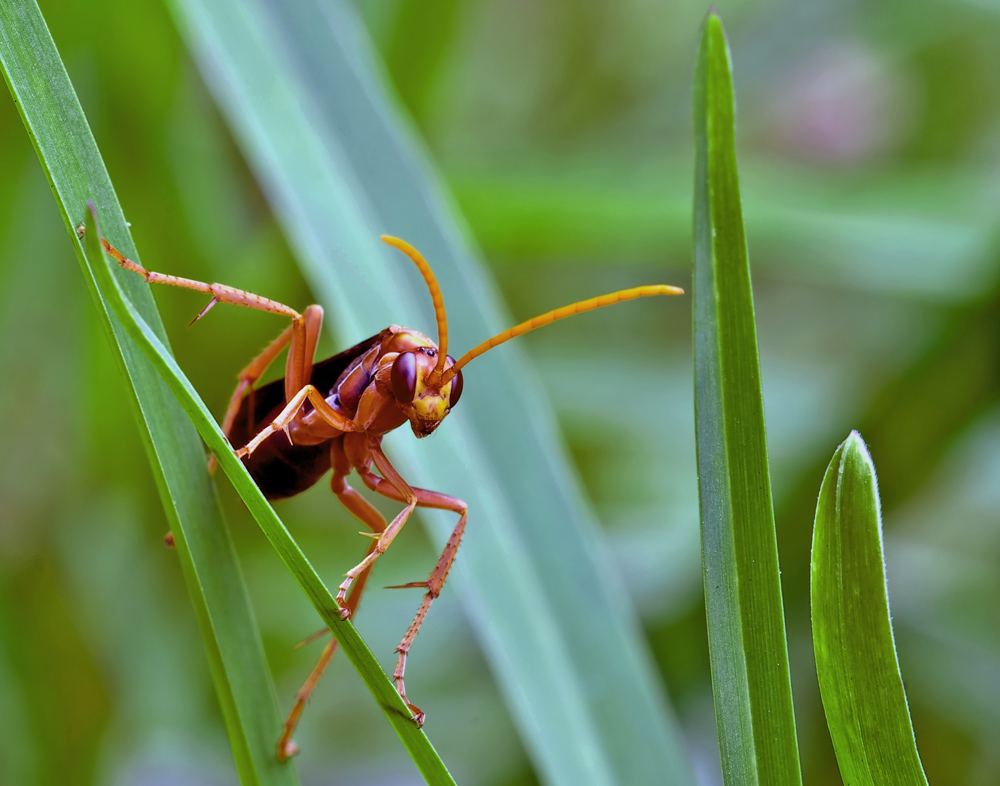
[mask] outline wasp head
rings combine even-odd
[[[421,438],[432,433],[460,398],[463,382],[460,370],[452,379],[444,382],[441,370],[437,368],[439,357],[439,349],[428,341],[428,346],[416,346],[400,352],[392,363],[390,375],[390,385],[394,398],[410,422],[414,436]],[[444,367],[445,371],[456,361],[448,355]]]

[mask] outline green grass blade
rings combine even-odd
[[[100,204],[110,233],[127,253],[135,252],[115,193],[81,108],[38,7],[32,0],[18,0],[0,5],[0,64],[79,254],[83,272],[121,364],[135,392],[135,401],[153,471],[174,536],[176,549],[200,627],[240,779],[245,784],[296,784],[295,768],[278,764],[273,753],[281,723],[274,689],[237,559],[206,469],[204,450],[191,424],[159,376],[111,317],[96,285],[93,271],[75,238],[74,227],[83,218],[87,199]],[[124,283],[159,341],[166,340],[147,288],[134,277]]]
[[[351,623],[342,620],[335,600],[234,453],[215,420],[160,339],[126,298],[103,253],[94,224],[97,218],[88,216],[87,252],[103,295],[128,334],[141,349],[159,373],[188,416],[281,559],[294,576],[324,621],[334,634],[340,646],[369,688],[429,784],[454,784],[453,780],[424,733],[412,721],[410,712]],[[271,740],[273,757],[273,747],[277,740],[277,735]]]
[[[903,786],[927,782],[918,753],[897,657],[889,611],[883,551],[881,512],[876,472],[866,445],[858,433],[854,431],[836,450],[824,477],[818,499],[813,537],[811,575],[811,600],[816,668],[825,712],[843,781],[854,786]]]
[[[470,523],[450,584],[472,608],[471,616],[530,753],[548,783],[581,784],[692,782],[681,740],[641,641],[634,613],[622,599],[624,591],[606,563],[593,521],[567,468],[548,408],[517,347],[508,344],[470,366],[462,402],[433,439],[416,444],[407,433],[387,437],[388,451],[412,483],[460,496],[470,505]],[[432,333],[434,324],[426,289],[408,262],[376,240],[384,232],[405,238],[421,250],[434,267],[446,299],[454,349],[463,349],[512,324],[455,226],[436,181],[387,101],[362,29],[346,3],[173,0],[181,30],[282,224],[317,298],[344,346],[396,322]],[[454,516],[427,514],[434,539],[442,545],[454,523]],[[420,686],[411,686],[417,704]]]
[[[734,136],[734,98],[728,47],[720,19],[713,10],[706,18],[695,80],[694,117],[696,143],[694,325],[696,426],[705,590],[713,686],[724,776],[727,784],[800,784],[801,778],[793,712],[763,414],[754,312],[736,163]]]

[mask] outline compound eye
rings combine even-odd
[[[457,403],[462,393],[463,387],[463,375],[460,369],[452,380],[452,385],[449,399],[449,406],[454,407]]]
[[[397,402],[402,405],[409,404],[413,401],[416,388],[417,368],[416,357],[413,352],[400,353],[393,364],[390,376],[392,392]]]

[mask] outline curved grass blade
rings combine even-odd
[[[694,119],[696,139],[694,329],[696,427],[705,591],[714,697],[724,776],[727,784],[801,784],[801,774],[796,740],[766,446],[755,323],[746,240],[744,232],[734,144],[734,99],[728,47],[719,16],[712,10],[704,26],[694,90]]]
[[[824,477],[817,505],[811,559],[811,601],[816,669],[825,712],[843,781],[858,786],[908,786],[927,782],[918,753],[895,647],[888,604],[879,495],[875,469],[864,441],[855,430],[836,450]]]
[[[205,463],[204,451],[188,419],[159,376],[109,313],[79,243],[75,243],[85,278],[124,373],[134,389],[136,409],[153,472],[175,540],[176,549],[198,621],[241,783],[290,786],[298,781],[293,767],[278,764],[273,750],[282,726],[275,693],[240,568]],[[76,240],[74,228],[83,217],[85,203],[90,199],[101,205],[110,233],[127,253],[136,253],[108,175],[70,81],[37,5],[31,0],[14,0],[0,4],[0,65],[51,187],[69,233]],[[163,330],[148,290],[137,279],[123,282],[150,326],[150,334],[165,343]]]
[[[550,414],[517,347],[508,345],[483,358],[467,376],[463,401],[432,441],[386,440],[411,482],[460,496],[470,505],[470,525],[452,575],[452,583],[472,610],[471,617],[526,746],[548,784],[652,784],[693,781],[686,755],[617,576],[607,566],[593,521],[567,467]],[[283,226],[317,298],[345,346],[394,322],[431,332],[434,321],[424,285],[408,264],[376,240],[384,232],[412,241],[432,263],[445,295],[454,344],[468,346],[512,324],[455,226],[436,181],[390,107],[364,34],[347,3],[310,0],[219,0],[213,3],[173,0],[181,30]],[[433,535],[442,546],[454,523],[452,517],[428,514]]]
[[[87,221],[87,253],[102,293],[125,330],[159,373],[209,448],[279,556],[298,582],[380,705],[419,769],[429,784],[455,784],[424,732],[412,722],[412,715],[351,623],[342,620],[335,600],[238,459],[215,420],[160,339],[126,298],[105,257],[96,225],[96,216],[91,203]],[[277,733],[271,741],[271,756],[278,738]]]

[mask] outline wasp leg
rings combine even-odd
[[[459,514],[459,519],[439,559],[427,580],[403,585],[397,588],[423,587],[427,590],[414,619],[396,650],[399,656],[393,676],[400,696],[414,714],[414,720],[418,726],[422,726],[425,718],[424,712],[407,700],[404,683],[405,664],[409,651],[434,599],[439,596],[455,558],[465,529],[467,518],[467,504],[461,500],[438,492],[406,486],[414,501],[406,510],[411,511],[413,506],[451,511]],[[381,478],[369,471],[359,472],[366,485],[375,492],[394,500],[406,502],[406,498],[399,491],[396,484],[388,481],[388,477],[405,484],[379,448],[373,448],[372,453],[373,461],[385,477]]]
[[[322,394],[312,384],[307,384],[299,390],[274,420],[266,426],[245,446],[236,450],[237,457],[242,458],[249,456],[269,437],[276,431],[283,430],[290,438],[288,427],[294,421],[299,410],[307,399],[311,403],[317,416],[328,425],[340,432],[351,432],[359,430],[355,423],[328,404]]]
[[[286,401],[290,400],[307,382],[311,376],[314,354],[322,324],[323,312],[321,307],[313,305],[307,308],[301,319],[301,324],[297,319],[239,373],[237,387],[232,396],[223,421],[223,430],[228,435],[234,422],[244,395],[251,389],[286,345],[290,345],[288,366],[286,370],[286,384],[290,380],[295,389],[289,394],[286,388]]]
[[[222,428],[227,437],[231,434],[243,397],[249,392],[252,396],[252,389],[254,385],[292,338],[293,327],[289,326],[266,348],[257,356],[239,373],[237,387],[232,395],[223,420]]]
[[[105,251],[123,267],[144,277],[147,282],[182,287],[212,295],[212,299],[194,320],[201,319],[216,303],[223,302],[284,315],[297,320],[300,316],[298,312],[283,304],[231,286],[214,283],[206,283],[175,276],[148,271],[139,264],[127,258],[105,238],[101,237],[101,241]],[[82,226],[77,228],[78,235],[82,238],[84,234]]]
[[[296,320],[239,373],[237,387],[232,395],[222,423],[223,432],[230,438],[244,396],[253,394],[253,386],[284,348],[288,344],[289,351],[285,377],[286,401],[290,401],[311,377],[313,361],[323,318],[322,307],[314,305],[308,307],[300,319]],[[214,455],[210,460],[210,470],[215,469]],[[252,405],[248,416],[253,417]],[[291,387],[295,388],[289,393]]]
[[[286,401],[290,401],[300,390],[310,382],[315,354],[323,319],[323,309],[317,305],[310,305],[306,309],[302,317],[294,320],[292,326],[292,332],[286,364],[285,383],[285,391]]]
[[[331,488],[345,508],[376,534],[380,534],[387,526],[385,520],[373,506],[345,482],[345,476],[350,470],[350,466],[338,444],[334,443],[332,448],[334,472],[331,482]],[[284,724],[282,735],[277,746],[277,759],[284,762],[299,751],[291,737],[308,700],[337,649],[337,641],[331,638],[309,676],[299,691],[295,703]],[[366,585],[370,572],[370,568],[358,576],[346,600],[346,608],[354,615]],[[368,554],[375,549],[376,541],[369,545]]]
[[[347,572],[345,579],[339,586],[336,600],[341,608],[341,618],[348,619],[351,615],[351,610],[346,600],[347,593],[352,584],[362,576],[367,574],[376,561],[387,549],[408,519],[410,515],[417,505],[414,495],[411,500],[403,510],[392,521],[373,543],[366,556],[359,564]]]
[[[292,324],[239,374],[239,382],[228,407],[223,422],[223,430],[228,435],[231,430],[242,399],[287,344],[289,348],[285,378],[285,399],[290,402],[308,383],[311,377],[314,356],[322,324],[323,312],[320,306],[312,305],[302,314],[282,303],[231,286],[215,283],[206,283],[176,276],[149,271],[125,256],[103,236],[101,240],[104,250],[123,267],[144,277],[147,282],[190,289],[212,295],[212,299],[193,321],[197,321],[218,303],[226,303],[291,317]],[[84,233],[82,225],[76,230],[82,239]],[[209,467],[215,467],[213,458]]]
[[[379,438],[373,438],[360,435],[350,435],[345,438],[346,454],[365,483],[374,490],[379,483],[391,487],[392,493],[377,492],[394,499],[402,501],[406,506],[390,523],[375,542],[363,561],[347,572],[345,579],[339,586],[336,599],[341,608],[341,617],[347,619],[350,613],[345,604],[346,594],[352,583],[384,553],[403,526],[416,506],[417,501],[412,489],[386,458],[379,445]],[[372,460],[382,473],[382,477],[375,476],[369,469]]]
[[[337,639],[331,639],[326,645],[319,659],[307,679],[298,692],[295,704],[284,722],[283,731],[276,748],[276,757],[279,762],[285,762],[290,758],[298,754],[300,749],[291,737],[308,700],[336,651],[338,644]]]

